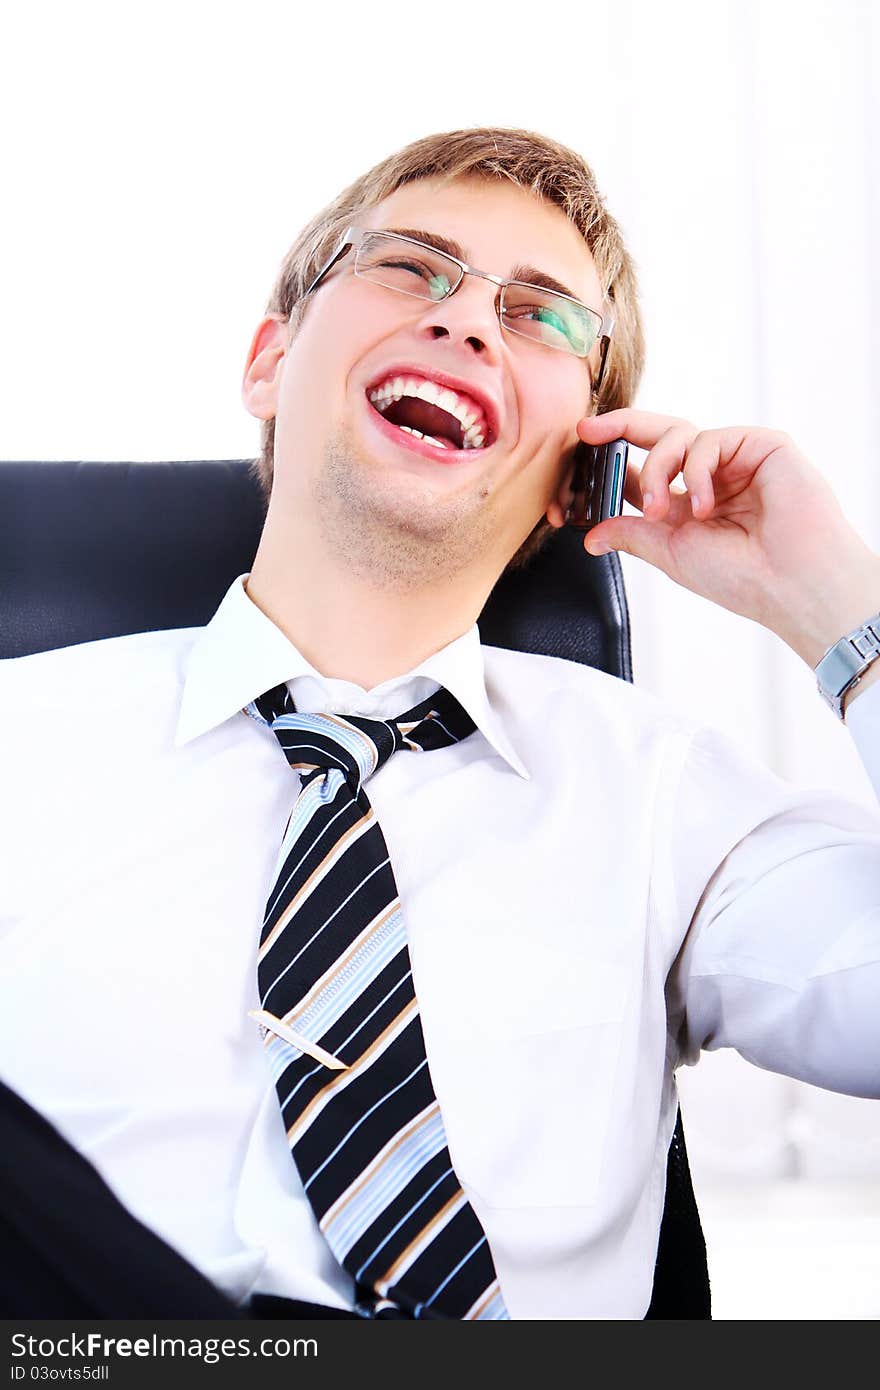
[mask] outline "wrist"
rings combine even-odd
[[[880,557],[866,549],[858,564],[827,573],[821,582],[809,590],[801,590],[794,599],[787,602],[784,618],[774,627],[778,635],[813,669],[839,640],[873,618],[880,609]]]

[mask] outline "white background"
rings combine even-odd
[[[637,404],[712,426],[750,422],[788,431],[830,480],[856,528],[880,551],[878,177],[880,7],[867,0],[689,0],[514,4],[468,3],[300,6],[263,0],[241,4],[27,4],[5,18],[0,49],[2,240],[0,247],[0,458],[188,459],[254,456],[259,428],[239,402],[243,361],[282,256],[303,224],[352,179],[402,145],[429,133],[480,124],[527,127],[574,146],[591,163],[639,266],[648,337],[648,366]],[[686,1128],[721,1317],[880,1317],[880,1107],[757,1071],[732,1054],[711,1054],[681,1078]],[[771,634],[676,587],[661,574],[624,555],[637,682],[738,736],[786,778],[835,788],[876,804],[848,734],[819,701],[811,671]]]

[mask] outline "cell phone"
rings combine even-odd
[[[604,445],[594,446],[579,441],[574,451],[572,484],[574,496],[568,525],[582,531],[588,531],[605,519],[622,514],[629,443],[623,439],[617,439]]]

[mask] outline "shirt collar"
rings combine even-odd
[[[488,699],[478,624],[404,674],[366,691],[354,683],[321,675],[268,616],[248,596],[244,586],[249,574],[236,577],[210,622],[199,633],[190,652],[174,744],[179,748],[239,713],[245,705],[269,689],[286,682],[297,682],[292,692],[298,711],[311,712],[326,710],[382,718],[395,717],[443,686],[458,699],[494,750],[526,781],[531,777],[512,746]]]

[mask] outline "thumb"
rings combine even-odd
[[[601,523],[591,529],[584,543],[588,553],[594,556],[604,554],[611,550],[623,551],[665,570],[668,557],[668,527],[662,523],[649,522],[641,518],[617,517]]]

